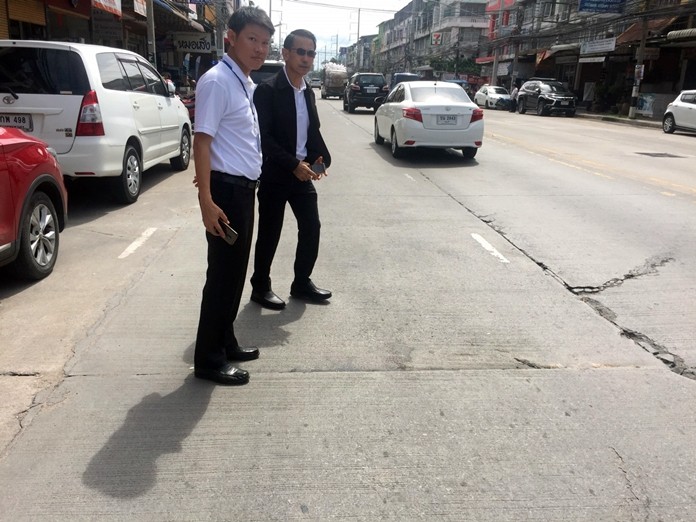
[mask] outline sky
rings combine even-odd
[[[273,24],[282,24],[276,30],[275,38],[277,42],[280,31],[280,43],[290,31],[301,28],[309,30],[316,35],[318,56],[315,60],[315,68],[319,68],[322,61],[336,56],[336,47],[343,47],[356,43],[358,36],[358,27],[360,36],[364,36],[378,33],[378,24],[386,20],[392,19],[395,13],[407,5],[410,0],[255,0],[254,4],[270,13]]]

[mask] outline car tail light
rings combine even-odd
[[[474,109],[474,110],[470,121],[473,122],[477,121],[482,120],[484,115],[484,111],[479,108]]]
[[[103,136],[105,135],[100,107],[97,97],[96,92],[92,90],[86,93],[82,101],[76,132],[76,136]]]
[[[355,84],[351,84],[351,90],[356,91],[360,91],[360,86]]]
[[[390,90],[388,85],[384,85],[381,90],[388,93]]]
[[[403,108],[402,111],[403,117],[407,119],[411,119],[422,123],[422,114],[420,110],[416,108]]]

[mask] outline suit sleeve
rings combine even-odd
[[[262,83],[257,86],[254,95],[254,104],[258,115],[261,138],[262,150],[264,161],[269,161],[284,171],[292,172],[300,162],[294,155],[287,153],[285,149],[279,144],[274,136],[273,130],[279,123],[279,119],[274,113],[274,100],[276,91],[271,84],[266,83]]]
[[[315,98],[312,91],[309,91],[307,98],[308,108],[310,115],[310,122],[307,145],[307,162],[314,163],[319,156],[323,156],[323,161],[327,168],[331,165],[331,156],[320,131],[320,124]]]

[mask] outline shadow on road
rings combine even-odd
[[[180,452],[182,443],[191,433],[206,412],[215,384],[197,379],[191,374],[178,389],[165,396],[155,393],[145,396],[138,405],[130,409],[122,426],[109,439],[102,448],[91,460],[82,478],[83,485],[109,496],[119,498],[133,498],[141,496],[153,488],[157,480],[157,460],[163,454]]]

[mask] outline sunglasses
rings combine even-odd
[[[302,48],[293,48],[289,50],[292,51],[296,52],[298,56],[303,56],[307,55],[308,57],[313,58],[317,55],[316,51],[312,50],[306,50]]]

